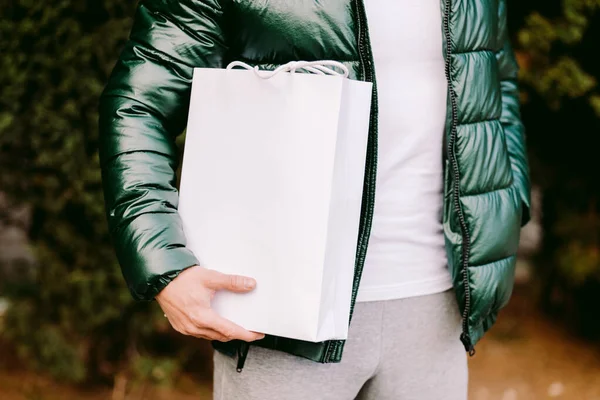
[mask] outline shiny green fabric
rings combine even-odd
[[[134,297],[139,300],[150,300],[184,269],[199,262],[187,248],[179,215],[175,172],[179,161],[175,138],[185,129],[193,67],[223,68],[229,61],[238,60],[270,69],[292,60],[334,59],[346,63],[352,79],[371,80],[372,61],[363,6],[360,0],[301,1],[279,0],[141,0],[130,39],[125,46],[100,101],[100,155],[109,228],[125,279]],[[465,331],[473,345],[488,330],[511,295],[520,226],[529,219],[529,181],[523,127],[520,121],[516,62],[506,34],[506,8],[503,0],[441,0],[440,9],[444,16],[444,36],[450,91],[446,135],[446,160],[443,220],[450,268],[454,281],[459,307],[465,318]],[[355,292],[361,274],[370,228],[375,184],[377,123],[375,103],[371,125],[360,234],[357,240],[357,252]],[[343,341],[312,343],[268,336],[257,345],[274,348],[321,362],[338,362],[342,355]],[[213,343],[221,351],[232,353],[240,343]]]

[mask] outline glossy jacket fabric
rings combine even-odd
[[[174,138],[185,129],[193,67],[223,68],[229,61],[238,60],[270,69],[289,61],[331,59],[343,62],[349,67],[351,79],[375,81],[375,73],[368,36],[368,27],[362,0],[141,0],[132,32],[107,85],[100,102],[101,162],[109,227],[124,276],[134,297],[140,300],[150,300],[184,269],[198,263],[196,257],[188,250],[177,211],[178,201],[175,172],[179,161]],[[494,322],[499,310],[508,302],[512,289],[520,227],[529,219],[529,182],[523,127],[520,120],[516,62],[507,37],[505,0],[441,0],[440,7],[449,90],[445,142],[445,175],[443,223],[450,269],[463,321],[462,342],[469,351]],[[377,145],[377,93],[375,84],[369,140],[352,302],[353,307],[367,248],[374,201]],[[313,343],[268,336],[255,344],[280,350],[321,362],[336,362],[341,359],[344,341]],[[226,343],[214,342],[216,349],[232,354],[237,351],[245,357],[246,344],[234,341]]]

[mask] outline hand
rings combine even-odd
[[[228,341],[235,339],[240,339],[248,342],[264,338],[264,334],[249,331],[220,316],[211,309],[211,301],[216,291],[222,289],[240,293],[252,291],[256,285],[256,281],[252,278],[234,275],[228,275],[198,266],[193,266],[183,271],[158,294],[156,299],[174,329],[183,334],[211,340]]]

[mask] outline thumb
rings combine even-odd
[[[217,271],[211,270],[205,284],[207,288],[214,290],[227,290],[241,293],[250,291],[255,288],[256,284],[255,279],[248,277],[237,275],[224,274]]]

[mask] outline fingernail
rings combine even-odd
[[[250,289],[255,287],[256,283],[256,281],[252,278],[245,278],[244,283],[245,288]]]

